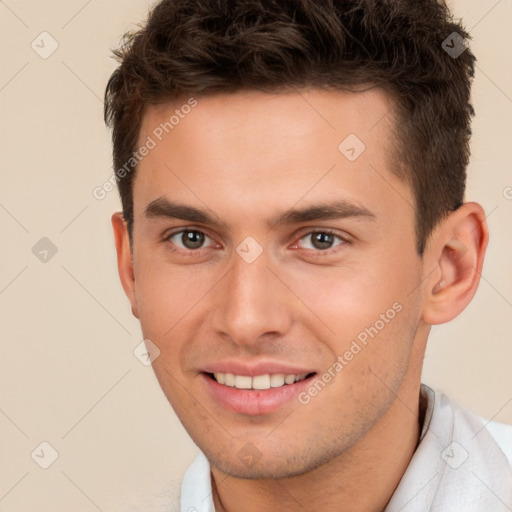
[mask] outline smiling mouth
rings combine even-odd
[[[206,373],[206,375],[216,382],[225,386],[243,390],[258,390],[258,391],[292,385],[296,383],[312,377],[316,373],[303,373],[298,375],[294,374],[266,374],[254,376],[238,375],[230,373],[224,373],[219,372],[215,373]]]

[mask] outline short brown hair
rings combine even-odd
[[[444,0],[162,0],[151,11],[147,21],[139,30],[125,34],[123,44],[113,53],[121,64],[110,77],[105,94],[105,121],[112,129],[114,169],[124,168],[123,177],[117,175],[124,216],[131,234],[133,223],[133,199],[132,188],[136,162],[126,171],[126,166],[135,151],[143,116],[148,105],[170,101],[189,95],[197,96],[251,89],[274,92],[289,88],[313,87],[335,90],[349,90],[365,84],[381,87],[393,97],[395,109],[395,173],[409,181],[415,198],[417,249],[422,256],[429,235],[440,220],[463,203],[469,151],[470,125],[473,113],[470,97],[475,58],[469,49],[461,46],[469,37],[461,24],[454,22]],[[456,54],[450,48],[461,49]]]

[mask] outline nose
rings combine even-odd
[[[291,328],[293,315],[291,310],[292,304],[290,293],[282,282],[276,277],[277,272],[269,267],[269,262],[264,253],[250,264],[236,254],[231,269],[218,287],[215,299],[216,307],[212,317],[213,327],[217,333],[226,338],[236,345],[248,347],[258,345],[263,339],[270,340],[277,338],[285,334]]]

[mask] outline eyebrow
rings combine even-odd
[[[267,224],[272,229],[278,226],[301,223],[310,221],[365,217],[374,220],[376,215],[366,208],[355,203],[345,200],[339,200],[329,203],[315,204],[301,208],[288,210],[267,220]],[[229,230],[228,225],[208,210],[186,205],[161,197],[148,204],[145,210],[145,217],[150,218],[171,218],[206,224],[215,225]]]

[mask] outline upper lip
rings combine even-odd
[[[229,361],[228,360],[210,364],[205,367],[201,370],[206,373],[229,373],[237,375],[241,375],[254,377],[259,375],[272,374],[298,375],[303,374],[316,373],[310,367],[300,366],[294,366],[285,363],[266,361],[262,361],[249,364],[245,362],[233,360]]]

